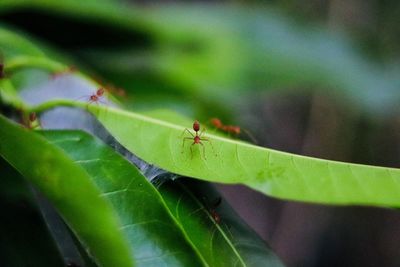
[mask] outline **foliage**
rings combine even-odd
[[[46,209],[27,189],[28,181],[48,199],[71,230],[65,234],[76,241],[71,246],[80,253],[76,259],[80,264],[106,266],[283,266],[280,261],[266,244],[224,202],[217,208],[210,203],[220,197],[209,184],[184,177],[219,183],[244,184],[266,195],[290,200],[340,205],[351,204],[396,207],[400,205],[399,194],[400,170],[396,169],[331,161],[285,153],[236,140],[215,131],[206,131],[204,146],[184,144],[183,137],[192,137],[183,129],[191,127],[194,120],[170,110],[156,110],[167,102],[175,109],[204,118],[214,112],[232,118],[231,108],[244,92],[304,84],[332,88],[357,101],[360,108],[393,105],[398,97],[396,78],[388,78],[356,55],[339,36],[331,37],[319,30],[289,29],[285,21],[272,13],[265,19],[263,13],[231,8],[189,6],[157,7],[150,9],[139,7],[126,8],[114,1],[87,1],[83,3],[72,1],[3,1],[0,5],[0,13],[5,23],[0,28],[0,47],[4,56],[5,76],[0,82],[1,109],[0,122],[0,143],[1,167],[4,172],[4,183],[17,183],[6,186],[23,192],[12,197],[29,201],[29,207],[37,214]],[[23,248],[27,256],[35,249],[53,251],[48,266],[61,261],[68,263],[66,252],[59,248],[60,240],[51,241],[51,227],[47,228],[45,221],[39,221],[34,231],[45,237],[40,248]],[[127,88],[126,92],[109,85],[106,103],[87,103],[88,97],[107,82]],[[77,37],[87,36],[83,41],[65,40],[57,28],[64,24]],[[34,131],[28,116],[33,112],[41,115],[40,120],[46,130]],[[21,14],[38,19],[37,24],[30,26],[17,18]],[[91,35],[91,30],[104,25],[104,36]],[[50,21],[54,22],[56,31],[41,30]],[[30,34],[42,37],[40,41],[26,35]],[[29,229],[21,227],[21,233],[31,233]],[[61,127],[75,130],[48,130]],[[78,71],[69,69],[71,65],[78,66]],[[12,28],[18,26],[28,34]],[[12,198],[1,191],[1,197]],[[91,135],[78,129],[91,130]],[[58,127],[50,127],[56,119]],[[139,107],[147,107],[145,113]],[[202,129],[207,122],[201,121]]]

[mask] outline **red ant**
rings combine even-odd
[[[206,212],[212,219],[214,223],[215,228],[213,230],[211,236],[213,236],[215,231],[219,228],[222,232],[222,227],[225,226],[227,231],[233,239],[233,236],[229,229],[229,226],[225,223],[222,222],[222,218],[216,210],[216,208],[220,205],[222,201],[222,197],[218,197],[211,203],[209,202],[206,197],[202,197],[203,200],[200,200],[201,204],[202,202],[202,207],[190,213],[192,214],[196,213],[202,210]]]
[[[96,92],[89,96],[89,104],[93,103],[97,103],[102,101],[100,100],[103,96],[105,92],[105,89],[104,88],[100,88],[96,90]]]
[[[209,214],[213,219],[216,224],[220,224],[221,222],[221,218],[219,214],[217,213],[216,208],[220,205],[222,201],[221,197],[218,197],[212,204],[208,203],[207,198],[205,197],[203,197],[203,201],[200,202],[203,204],[203,207],[197,209],[190,214],[193,214],[199,211],[204,210],[208,211]]]
[[[97,84],[102,85],[106,88],[107,92],[112,93],[122,98],[127,99],[128,97],[127,92],[123,89],[119,87],[117,87],[111,84],[105,82],[99,77],[94,76],[93,78],[92,76],[92,80],[94,80]]]
[[[243,130],[252,141],[253,143],[257,144],[257,141],[252,134],[248,131],[244,129],[242,129],[238,126],[232,125],[224,125],[219,118],[212,118],[210,121],[212,125],[216,128],[228,133],[229,134],[233,134],[237,136],[239,136]]]
[[[221,222],[221,218],[219,214],[217,213],[215,209],[220,205],[222,201],[221,197],[218,197],[210,207],[208,208],[209,212],[213,219],[216,224],[220,224]]]
[[[99,104],[97,103],[101,102],[99,103],[105,103],[102,101],[101,100],[105,93],[106,92],[104,88],[98,88],[94,93],[88,96],[84,96],[77,99],[78,100],[84,97],[88,97],[88,105],[89,105],[93,103]]]
[[[191,154],[191,158],[193,158],[193,151],[192,149],[193,145],[199,144],[200,145],[203,147],[203,155],[205,160],[205,147],[203,143],[200,141],[206,141],[211,143],[211,141],[207,138],[202,137],[204,130],[201,131],[199,135],[198,133],[200,130],[200,124],[196,119],[193,124],[193,130],[195,131],[195,135],[188,129],[186,127],[183,133],[188,132],[193,137],[185,137],[183,138],[182,149],[182,154],[183,152],[183,151],[186,139],[187,140],[193,140],[193,142],[190,147]]]

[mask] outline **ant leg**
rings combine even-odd
[[[218,155],[215,150],[213,145],[210,139],[206,138],[203,138],[200,140],[205,141],[210,143],[208,144],[210,144],[212,149],[215,154],[215,156],[219,156]]]
[[[191,155],[191,159],[193,159],[193,148],[192,150],[193,146],[197,143],[193,142],[190,147]]]
[[[253,143],[257,145],[258,143],[257,139],[252,135],[254,134],[251,134],[251,132],[245,129],[242,129],[252,141]]]
[[[203,154],[204,160],[206,160],[205,151],[205,147],[203,143],[201,142],[198,143],[202,146],[203,150]]]
[[[188,128],[185,128],[181,135],[182,137],[186,131],[187,132],[194,138],[195,137],[192,132],[190,132]]]
[[[205,129],[207,128],[203,127],[200,133],[199,137],[203,136],[201,135],[207,130]]]
[[[184,151],[184,149],[185,141],[189,140],[193,140],[193,138],[188,137],[184,137],[183,140],[182,145],[182,149],[181,153],[185,152]]]
[[[85,95],[83,96],[82,96],[78,98],[73,99],[73,101],[77,101],[83,99],[83,98],[90,99],[90,96],[89,95]]]

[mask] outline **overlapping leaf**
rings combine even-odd
[[[163,198],[132,165],[101,142],[82,132],[72,131],[47,131],[42,133],[50,141],[60,147],[80,165],[87,171],[92,179],[102,192],[102,196],[111,202],[122,224],[121,228],[129,241],[137,264],[143,266],[159,266],[165,264],[169,266],[193,266],[197,265],[216,266],[252,266],[255,262],[266,264],[270,266],[283,266],[277,258],[259,237],[241,222],[237,215],[227,215],[223,217],[223,225],[216,225],[213,220],[208,214],[201,197],[195,196],[192,192],[193,187],[197,188],[198,193],[204,196],[210,193],[210,187],[199,191],[200,185],[194,186],[190,189],[182,183],[170,181],[162,184],[159,189]],[[225,215],[228,208],[225,202],[220,212]]]
[[[94,185],[85,171],[74,163],[62,150],[55,147],[47,142],[42,138],[25,129],[10,122],[0,115],[0,155],[24,176],[32,182],[54,205],[90,252],[101,266],[133,266],[134,263],[129,252],[127,242],[118,228],[118,221],[113,214],[110,204],[103,199],[99,198],[100,192]]]

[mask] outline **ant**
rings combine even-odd
[[[96,92],[89,96],[89,104],[94,103],[98,104],[98,102],[101,102],[101,98],[102,98],[105,92],[105,89],[104,88],[100,88],[96,90]]]
[[[219,118],[212,118],[210,121],[212,125],[216,128],[225,132],[229,134],[232,134],[236,136],[236,137],[240,135],[242,131],[246,133],[248,137],[252,140],[253,143],[257,144],[258,142],[250,132],[238,126],[232,125],[224,125]]]
[[[98,104],[98,102],[106,104],[102,101],[102,98],[106,92],[104,88],[98,88],[95,92],[88,96],[84,96],[77,99],[78,100],[82,98],[84,98],[88,97],[87,102],[88,100],[88,104],[87,105],[94,103]]]
[[[222,200],[222,198],[220,197],[216,198],[213,203],[210,204],[207,200],[207,198],[206,197],[202,197],[203,199],[204,200],[200,201],[203,205],[204,206],[198,209],[197,209],[190,214],[193,214],[202,210],[206,210],[212,218],[214,220],[215,224],[219,224],[218,225],[221,223],[221,218],[219,214],[217,213],[216,208],[221,204]]]
[[[92,78],[97,84],[102,85],[106,88],[107,92],[111,93],[127,100],[128,96],[127,92],[123,89],[119,87],[117,87],[111,84],[104,82],[101,78],[94,76],[96,77],[92,77]]]
[[[208,210],[211,216],[216,224],[220,224],[221,223],[221,219],[220,215],[216,212],[216,208],[221,204],[223,198],[219,197],[214,201],[214,203],[208,207]]]
[[[220,206],[222,199],[221,197],[217,197],[213,202],[208,201],[207,197],[203,196],[201,200],[198,201],[201,203],[201,207],[195,210],[190,213],[190,216],[200,211],[205,211],[203,212],[207,213],[209,219],[211,216],[214,226],[213,224],[213,229],[211,233],[211,238],[213,238],[215,231],[219,230],[220,231],[225,231],[229,234],[232,239],[234,239],[234,237],[231,232],[230,230],[230,226],[223,222],[221,217],[219,213],[216,210],[218,206]],[[225,238],[230,238],[227,236],[225,236]]]
[[[186,132],[187,132],[193,137],[184,137],[183,139],[182,148],[182,152],[183,154],[184,144],[185,146],[185,141],[189,140],[193,140],[193,142],[190,147],[191,154],[191,158],[193,158],[193,152],[192,147],[197,144],[201,145],[203,148],[203,155],[205,160],[205,147],[202,141],[206,141],[211,143],[211,142],[208,138],[202,137],[204,130],[201,130],[200,134],[197,133],[200,131],[200,124],[196,119],[193,124],[193,130],[195,131],[195,135],[188,129],[186,127],[182,135]]]

